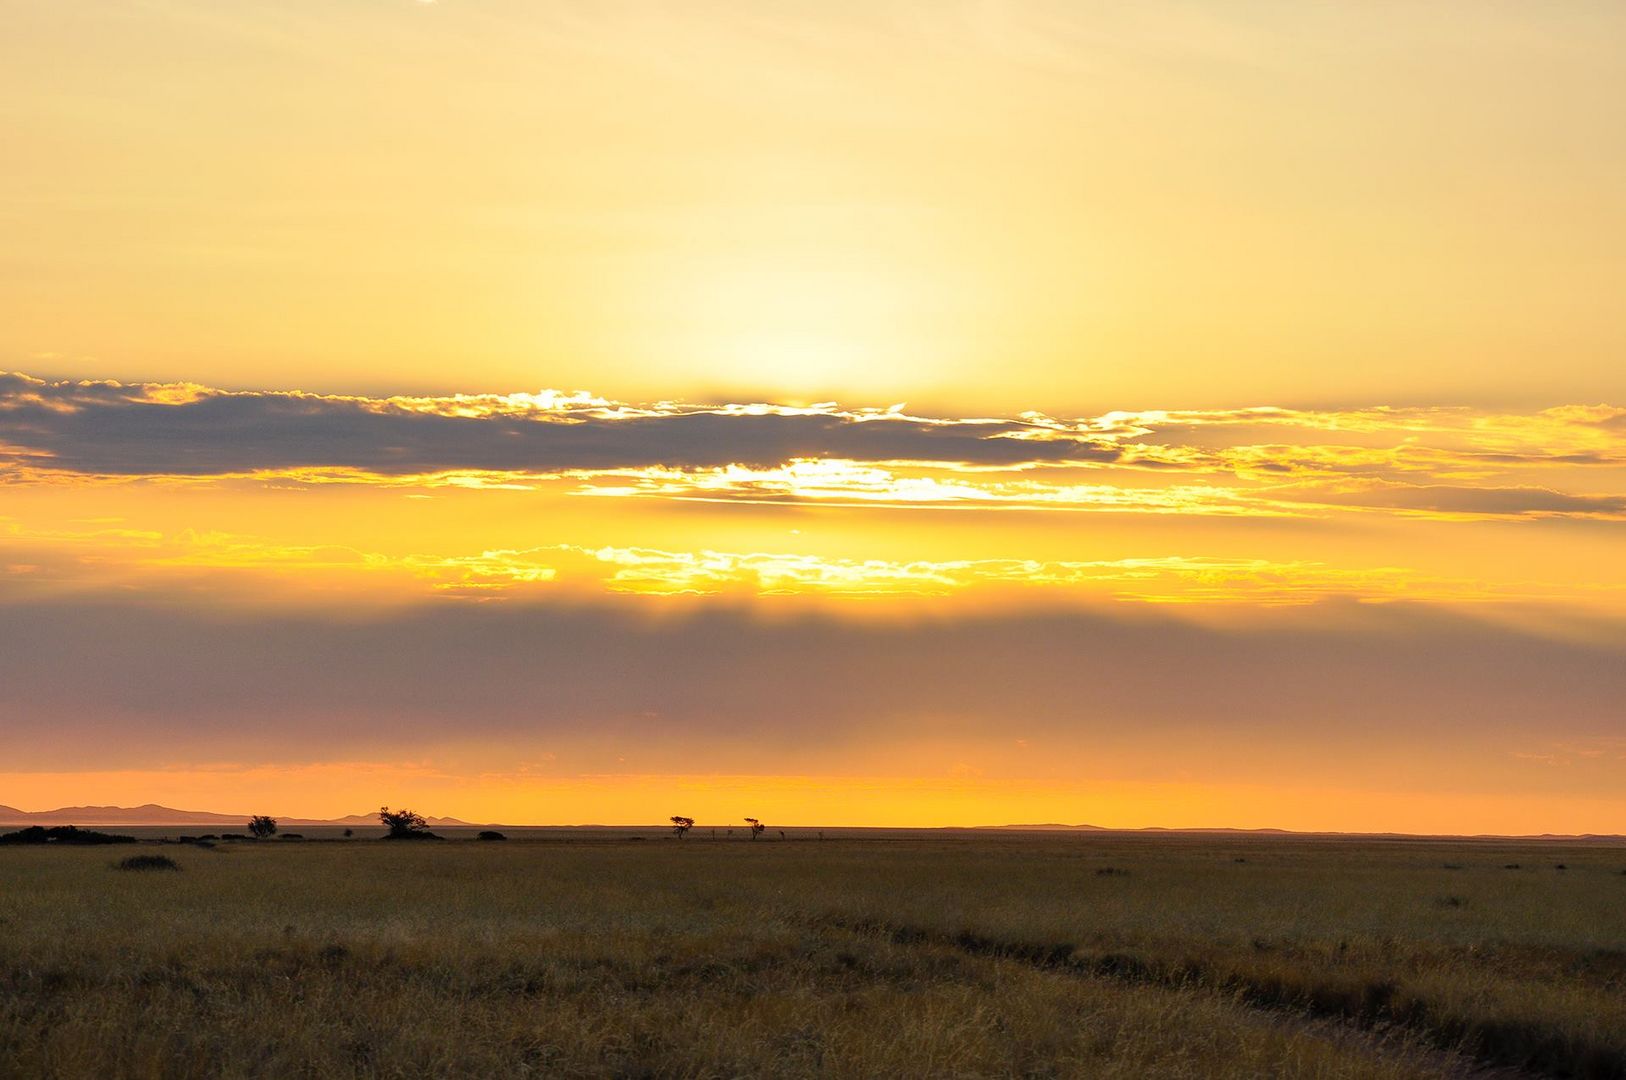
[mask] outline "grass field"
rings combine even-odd
[[[1530,843],[1311,840],[1307,838],[1001,835],[964,840],[705,840],[384,843],[369,840],[246,843],[216,847],[0,848],[0,1077],[370,1076],[1418,1076],[1626,1075],[1626,849]],[[180,871],[118,872],[111,864],[134,853],[170,855]]]

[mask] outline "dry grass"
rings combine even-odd
[[[97,850],[0,850],[0,1076],[1070,1076],[1435,1076],[1468,1069],[1451,1045],[1550,1071],[1611,1067],[1606,1052],[1626,1050],[1626,852],[1227,840],[1002,837],[971,842],[378,844],[369,842],[234,846],[177,853],[184,874],[115,875]],[[1569,1056],[1534,1055],[1543,1038]]]

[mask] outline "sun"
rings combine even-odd
[[[722,386],[771,391],[792,397],[861,393],[867,395],[914,378],[932,348],[933,309],[944,303],[931,276],[911,276],[883,264],[861,264],[834,258],[797,260],[758,257],[726,260],[698,267],[686,280],[673,286],[672,306],[678,349],[696,364],[701,375]]]

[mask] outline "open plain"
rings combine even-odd
[[[1621,1076],[1626,1058],[1626,849],[1605,844],[1152,834],[1020,834],[856,840],[621,837],[558,833],[543,839],[396,844],[361,838],[99,848],[0,848],[0,1076],[673,1076]],[[133,852],[169,855],[180,869],[122,873],[112,865]]]

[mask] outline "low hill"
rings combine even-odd
[[[242,827],[251,815],[175,809],[150,803],[135,807],[103,806],[74,806],[42,811],[26,811],[0,804],[0,825],[85,825]],[[335,819],[321,819],[275,816],[282,826],[380,826],[376,814],[357,814]],[[456,827],[472,824],[453,818],[429,816],[426,820],[431,827]]]
[[[1036,832],[1034,831],[1086,831],[1090,832],[1111,831],[1102,826],[1083,824],[1044,823],[1040,824],[1017,824],[974,826],[972,828],[979,830]]]

